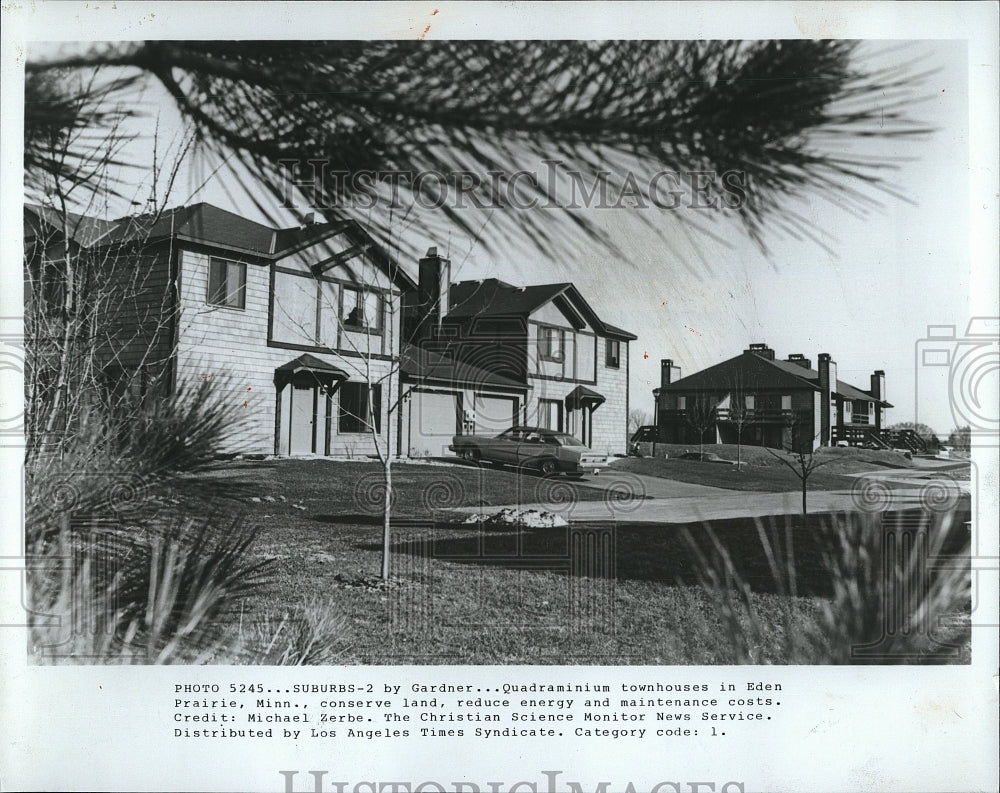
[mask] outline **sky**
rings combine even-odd
[[[723,220],[713,226],[721,241],[696,235],[679,218],[652,215],[655,209],[580,210],[617,245],[618,254],[581,240],[578,249],[567,255],[525,254],[517,243],[486,246],[454,229],[443,239],[430,237],[416,218],[401,231],[413,260],[431,244],[451,255],[455,279],[494,277],[521,284],[572,280],[602,318],[639,336],[631,346],[631,408],[651,413],[661,358],[672,358],[686,375],[740,353],[749,343],[766,342],[782,358],[798,352],[815,361],[820,352],[830,353],[838,365],[839,378],[867,390],[872,370],[885,370],[890,423],[919,420],[945,435],[956,425],[941,370],[930,371],[917,364],[918,349],[930,326],[954,325],[960,339],[968,322],[970,293],[967,58],[964,41],[918,41],[889,48],[866,42],[860,53],[870,64],[917,58],[930,74],[913,92],[912,117],[936,130],[926,139],[899,144],[872,139],[870,152],[906,157],[890,180],[905,201],[885,195],[883,206],[859,218],[815,194],[790,206],[830,235],[826,247],[768,232],[765,254],[733,223]],[[242,188],[238,167],[214,173],[215,160],[190,157],[181,170],[173,203],[206,201],[259,220],[267,220]],[[151,134],[155,124],[161,149],[180,139],[180,120],[161,88],[151,83],[144,88],[132,130],[140,137],[126,150],[133,162],[151,162]],[[295,219],[268,200],[275,219],[291,222]],[[129,177],[136,184],[148,183],[142,173]],[[140,204],[145,199],[145,186],[135,193]],[[56,50],[39,44],[39,55]]]

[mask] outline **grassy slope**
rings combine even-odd
[[[625,458],[613,464],[616,469],[658,477],[743,491],[781,492],[801,490],[801,484],[797,475],[785,465],[779,457],[794,463],[794,457],[781,451],[745,446],[740,450],[741,466],[678,459],[685,451],[698,452],[698,446],[657,444],[658,455],[666,452],[670,457]],[[869,471],[912,467],[912,462],[896,452],[839,448],[822,448],[815,456],[822,463],[808,479],[808,490],[849,490],[856,481],[847,475]],[[726,460],[737,460],[737,446],[723,445],[704,446],[705,453],[711,452]]]
[[[830,464],[840,473],[858,472],[881,468],[913,468],[913,463],[902,454],[887,450],[874,450],[840,447],[821,447],[816,453],[820,458],[832,460]],[[791,460],[791,455],[782,451],[744,445],[738,450],[742,463],[755,467],[773,467],[782,465],[775,455]],[[665,453],[672,457],[677,457],[686,452],[697,452],[701,449],[696,445],[666,444],[657,443],[657,453],[659,457]],[[738,453],[736,444],[723,444],[711,445],[705,444],[704,453],[714,453],[724,459],[735,461]]]

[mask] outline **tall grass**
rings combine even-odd
[[[768,573],[754,579],[709,524],[698,534],[686,530],[684,538],[696,561],[695,574],[722,628],[722,641],[731,663],[848,664],[941,663],[966,660],[969,647],[970,572],[968,536],[955,513],[917,513],[849,513],[812,518],[808,535],[808,563],[803,562],[803,537],[788,519],[781,525],[776,519],[756,520],[756,532]],[[763,600],[750,596],[755,588],[771,590],[782,597]]]
[[[265,613],[261,620],[240,622],[239,631],[240,647],[234,657],[241,663],[294,666],[335,664],[343,662],[345,651],[344,644],[348,627],[346,616],[325,600],[314,598],[304,603],[281,611],[280,615],[273,612]]]
[[[29,581],[31,654],[41,662],[114,663],[198,663],[225,657],[239,641],[234,630],[239,604],[259,591],[267,579],[265,564],[253,560],[250,551],[257,531],[237,517],[223,517],[225,491],[196,489],[187,477],[212,463],[232,428],[232,411],[216,385],[206,381],[194,387],[181,387],[173,397],[112,412],[89,408],[72,433],[58,438],[42,452],[28,456],[26,537],[31,563]]]
[[[255,592],[264,579],[265,562],[249,560],[248,551],[256,533],[236,521],[221,523],[212,517],[176,519],[161,525],[118,529],[97,523],[64,527],[44,554],[34,557],[31,593],[31,651],[39,661],[61,663],[203,663],[224,656],[232,643],[231,629],[240,601]]]
[[[196,385],[182,384],[174,395],[161,399],[119,403],[112,410],[94,400],[69,432],[38,440],[38,449],[27,456],[26,475],[27,516],[29,545],[52,529],[66,513],[84,514],[113,512],[117,514],[144,509],[179,480],[212,464],[232,432],[233,412],[218,382],[206,380]]]

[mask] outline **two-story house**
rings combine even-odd
[[[404,312],[405,335],[413,342],[404,352],[402,387],[408,404],[401,413],[400,444],[402,453],[442,455],[454,434],[497,433],[515,424],[538,426],[569,432],[594,449],[608,454],[621,453],[626,449],[629,400],[629,344],[636,336],[601,319],[571,282],[519,287],[496,279],[451,283],[450,262],[432,247],[419,263],[418,289],[407,297]]]
[[[182,383],[217,377],[239,417],[227,444],[232,452],[291,455],[310,454],[365,454],[374,451],[373,427],[379,433],[386,422],[388,449],[397,445],[388,413],[399,362],[399,306],[401,294],[417,286],[355,222],[311,223],[289,228],[272,228],[203,202],[150,216],[129,217],[108,223],[87,225],[102,233],[88,236],[89,251],[100,261],[125,258],[142,277],[129,283],[128,313],[105,336],[106,368],[139,392],[155,387],[166,394]],[[26,239],[38,239],[55,220],[42,209],[26,206]]]
[[[873,371],[868,392],[837,378],[837,365],[828,353],[819,354],[816,369],[812,368],[812,361],[799,353],[777,360],[774,351],[765,344],[751,344],[742,354],[683,378],[671,358],[661,360],[661,386],[654,390],[658,440],[669,443],[738,443],[810,452],[821,446],[838,444],[892,446],[885,427],[885,409],[892,407],[885,399],[885,371]]]

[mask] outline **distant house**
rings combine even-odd
[[[203,202],[150,216],[129,217],[107,222],[73,215],[64,234],[58,214],[39,207],[25,207],[26,263],[39,276],[58,267],[60,251],[66,240],[97,259],[124,256],[140,277],[129,283],[128,312],[103,342],[108,378],[136,392],[170,393],[179,383],[213,377],[222,379],[240,419],[229,442],[231,451],[272,454],[363,454],[373,451],[371,424],[380,431],[389,409],[383,382],[396,374],[400,354],[398,319],[388,307],[416,285],[355,222],[310,223],[288,228],[273,228]],[[386,428],[395,446],[393,425]]]
[[[496,279],[450,283],[450,262],[432,247],[419,263],[418,289],[405,297],[404,335],[413,342],[403,353],[402,388],[408,404],[401,414],[400,443],[403,454],[443,454],[454,434],[497,433],[515,424],[535,425],[571,433],[593,449],[610,454],[625,452],[629,401],[629,343],[637,336],[601,320],[572,283],[518,286]]]
[[[818,356],[816,370],[804,355],[794,354],[780,361],[766,344],[751,344],[742,354],[683,378],[671,359],[661,360],[661,386],[654,391],[658,437],[666,443],[737,443],[809,452],[819,447],[838,444],[890,446],[892,439],[885,429],[885,410],[892,407],[885,399],[885,372],[878,369],[871,374],[868,391],[837,379],[837,364],[824,352]]]

